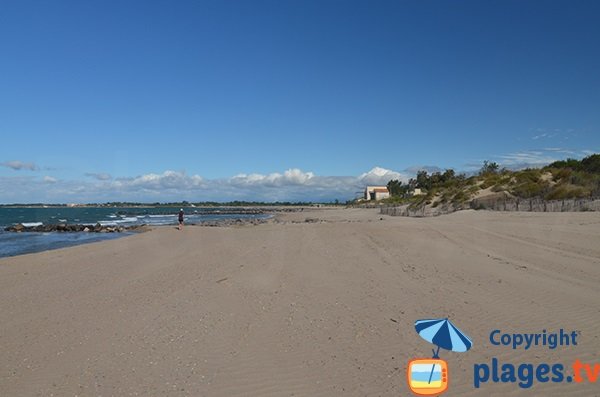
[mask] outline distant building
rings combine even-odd
[[[378,201],[390,197],[390,193],[386,186],[366,186],[364,193],[364,200],[368,201],[373,200]]]
[[[423,195],[426,193],[424,192],[419,188],[415,188],[413,192],[412,191],[412,196],[418,196]]]

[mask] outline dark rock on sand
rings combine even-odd
[[[104,226],[98,223],[94,226],[78,224],[68,224],[60,223],[62,224],[31,226],[25,226],[21,224],[13,225],[5,228],[4,230],[10,232],[65,232],[69,233],[82,232],[107,233],[120,233],[128,231],[143,231],[147,230],[146,225],[120,226]]]

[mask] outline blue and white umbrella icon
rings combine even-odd
[[[472,342],[469,337],[460,330],[445,317],[444,319],[433,319],[417,320],[415,323],[415,328],[418,334],[424,339],[437,346],[437,351],[432,349],[434,359],[439,358],[439,352],[440,348],[457,352],[466,352],[471,348]],[[435,367],[434,365],[428,382],[431,382],[431,376]]]

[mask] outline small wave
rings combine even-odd
[[[35,227],[43,225],[43,223],[41,222],[23,222],[22,225],[26,227]]]
[[[134,223],[138,221],[138,217],[125,217],[125,218],[114,220],[102,220],[98,222],[100,225],[105,226],[116,226],[120,224],[129,223]]]
[[[58,219],[59,222],[67,222],[67,219]]]
[[[107,216],[110,218],[117,218],[117,215],[112,214]]]

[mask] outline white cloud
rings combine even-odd
[[[555,161],[562,160],[568,157],[573,158],[582,158],[592,153],[588,150],[576,150],[554,147],[550,147],[536,150],[521,151],[504,155],[496,156],[495,158],[501,165],[510,169],[518,169],[540,167],[547,165]]]
[[[228,182],[233,185],[242,186],[268,186],[275,187],[289,185],[301,185],[310,184],[315,176],[312,172],[304,172],[299,169],[289,169],[282,174],[278,173],[272,173],[267,175],[257,174],[239,174],[229,179]]]
[[[310,171],[292,168],[285,171],[266,174],[252,173],[243,173],[228,178],[206,179],[199,175],[189,175],[185,172],[168,170],[161,173],[149,173],[133,177],[115,178],[103,173],[87,173],[88,178],[81,180],[58,179],[51,176],[40,178],[25,176],[0,177],[1,203],[24,202],[86,202],[131,201],[149,202],[160,201],[228,201],[237,200],[260,201],[331,201],[337,199],[344,201],[359,196],[366,185],[384,185],[392,179],[397,179],[405,183],[419,170],[423,169],[429,172],[442,171],[438,166],[420,166],[408,168],[401,172],[376,166],[368,171],[355,176],[322,176]],[[530,167],[539,167],[567,157],[581,158],[593,153],[589,150],[576,150],[559,147],[547,147],[543,149],[521,151],[488,158],[488,160],[497,162],[503,167],[514,169]],[[479,169],[484,160],[471,165],[474,170]]]
[[[104,181],[112,179],[112,177],[110,174],[106,173],[85,173],[85,176],[91,177],[96,179],[99,180]]]
[[[556,160],[558,156],[541,151],[523,151],[497,156],[501,165],[510,168],[515,168],[538,167],[546,165]]]
[[[10,177],[0,176],[0,203],[28,203],[35,202],[34,197],[43,197],[44,186],[42,182],[33,176],[14,176]]]
[[[562,129],[560,128],[538,128],[534,130],[530,130],[536,135],[531,136],[531,140],[551,140],[555,137],[554,141],[561,139],[563,140],[567,140],[571,137],[577,136],[577,130],[573,128]]]
[[[35,164],[31,162],[13,161],[8,161],[0,163],[0,165],[15,170],[27,170],[34,171],[39,169],[39,167]]]
[[[415,166],[405,169],[405,172],[412,175],[416,175],[417,172],[423,170],[428,172],[429,173],[440,172],[444,172],[445,170],[437,166],[432,166],[424,165],[422,166]]]
[[[261,174],[239,174],[233,177],[216,181],[210,181],[211,186],[218,187],[220,191],[229,196],[253,200],[276,201],[327,201],[335,199],[346,200],[355,198],[365,185],[385,185],[392,179],[399,179],[406,182],[409,177],[402,173],[379,167],[375,167],[369,171],[357,176],[320,176],[310,172],[306,172],[299,169],[289,169],[283,173]]]
[[[557,152],[561,152],[565,151],[565,149],[557,147],[548,147],[543,149],[545,151]]]
[[[133,178],[120,178],[110,183],[108,185],[123,190],[142,189],[159,192],[163,190],[182,189],[188,189],[199,188],[203,186],[203,178],[198,175],[187,176],[185,172],[180,172],[168,170],[160,174],[156,174],[152,173],[143,175]]]
[[[395,179],[405,182],[409,179],[407,175],[394,171],[386,169],[379,167],[375,167],[368,172],[360,175],[358,179],[361,183],[375,185],[379,184],[383,185],[387,184],[390,180]]]
[[[26,193],[0,198],[4,202],[94,202],[117,201],[213,201],[249,200],[264,201],[329,201],[337,199],[343,201],[355,198],[367,184],[386,184],[392,179],[408,180],[408,175],[392,170],[376,167],[371,170],[357,176],[320,176],[308,171],[292,168],[281,173],[261,174],[257,173],[241,174],[228,178],[206,180],[198,175],[188,175],[184,172],[167,170],[162,173],[149,173],[135,177],[110,179],[95,178],[87,181],[65,180],[56,180],[51,177],[45,177],[42,183],[31,180],[21,180],[19,189]],[[11,178],[0,179],[0,190],[11,184]]]

